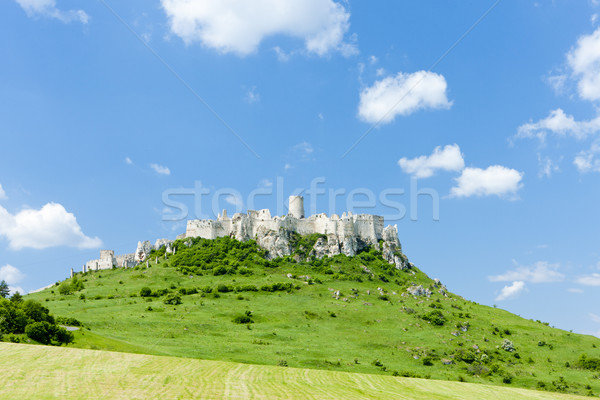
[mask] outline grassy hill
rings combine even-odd
[[[371,249],[351,258],[341,255],[320,260],[307,256],[315,237],[299,237],[295,254],[284,259],[267,260],[253,242],[241,243],[225,238],[212,241],[197,239],[190,248],[181,241],[176,242],[177,254],[166,260],[163,252],[153,252],[150,268],[117,269],[77,274],[75,283],[70,279],[52,288],[25,297],[39,301],[55,315],[79,319],[86,327],[75,333],[74,347],[257,364],[470,382],[581,394],[600,394],[600,365],[595,363],[600,356],[600,339],[554,329],[541,322],[526,320],[503,310],[482,306],[445,291],[441,283],[435,282],[415,267],[400,272],[384,261],[378,251]],[[432,292],[430,296],[408,294],[420,286]],[[435,382],[435,388],[448,383]]]
[[[577,396],[512,388],[501,388],[493,386],[366,374],[353,374],[341,372],[262,366],[235,363],[75,349],[5,343],[0,343],[0,350],[3,356],[0,362],[0,398],[13,399],[95,398],[110,399],[214,399],[218,398],[269,399],[277,398],[294,399],[413,399],[476,400],[499,399],[565,400],[582,398]]]

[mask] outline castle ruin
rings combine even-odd
[[[334,214],[329,217],[325,213],[313,215],[305,218],[303,196],[290,196],[288,215],[272,217],[268,209],[258,210],[248,210],[246,214],[236,213],[230,218],[225,210],[214,220],[188,220],[185,234],[178,235],[177,239],[196,238],[214,239],[220,237],[231,237],[241,241],[255,240],[260,247],[266,250],[270,258],[283,257],[291,254],[293,250],[294,235],[321,234],[310,253],[318,258],[340,254],[351,256],[372,245],[381,251],[384,258],[399,269],[407,268],[407,260],[402,254],[396,225],[384,227],[384,219],[379,215],[344,213],[340,216]],[[115,256],[113,250],[102,250],[99,259],[88,261],[83,267],[83,272],[118,267],[131,267],[146,260],[152,250],[166,246],[167,253],[175,252],[171,247],[172,240],[158,239],[153,246],[149,241],[139,242],[135,253]]]

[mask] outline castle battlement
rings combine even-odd
[[[208,239],[214,239],[218,237],[229,236],[241,241],[256,240],[260,246],[268,250],[272,257],[289,255],[291,251],[288,240],[292,232],[305,235],[317,233],[327,236],[327,255],[333,255],[343,253],[350,256],[355,255],[358,250],[367,246],[376,246],[384,236],[384,221],[382,216],[366,214],[343,213],[341,217],[334,213],[331,217],[324,213],[312,215],[305,219],[303,200],[302,196],[289,196],[289,213],[284,216],[278,216],[272,217],[269,209],[257,210],[248,210],[246,214],[235,213],[231,219],[227,218],[226,210],[215,220],[191,220],[187,222],[186,233],[181,237],[186,238],[202,237]]]

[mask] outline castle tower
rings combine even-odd
[[[301,196],[290,196],[289,199],[289,214],[296,218],[300,219],[304,218],[304,208],[303,197]]]

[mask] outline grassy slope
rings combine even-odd
[[[577,399],[582,397],[512,388],[504,388],[466,383],[437,381],[366,374],[352,374],[340,372],[251,365],[234,363],[97,351],[4,343],[0,343],[0,398],[23,399],[33,398],[38,399],[68,398],[137,399],[191,398],[204,399],[226,398],[345,399],[445,399],[478,400],[519,398],[517,399],[560,400]]]
[[[366,277],[363,282],[334,280],[331,275],[319,274],[308,264],[284,263],[278,268],[254,268],[254,275],[191,276],[183,275],[163,262],[143,270],[108,270],[86,274],[83,292],[88,300],[79,300],[79,294],[62,296],[52,289],[26,296],[40,301],[56,315],[76,317],[91,329],[77,333],[74,347],[273,365],[285,360],[290,367],[323,369],[389,375],[394,371],[445,380],[464,379],[469,382],[503,385],[505,376],[512,376],[512,386],[535,388],[541,381],[549,388],[563,376],[568,385],[567,392],[583,394],[600,392],[600,380],[597,373],[565,366],[566,361],[573,364],[583,352],[592,357],[600,357],[600,340],[593,337],[573,334],[518,317],[505,311],[475,304],[452,294],[446,298],[436,292],[431,298],[404,296],[406,285],[413,283],[430,286],[432,281],[419,270],[394,272],[388,283]],[[221,283],[236,285],[290,282],[301,284],[301,290],[272,293],[261,292],[225,293],[219,298],[199,294],[183,296],[183,304],[176,306],[164,305],[161,298],[146,299],[132,296],[144,286],[153,288],[216,286]],[[490,374],[468,371],[474,365],[456,360],[453,355],[462,350],[479,356],[486,351],[491,358],[484,366],[489,371],[494,365],[501,370]],[[366,264],[376,274],[378,261],[369,262],[356,258],[330,267],[335,271],[342,269],[363,272],[359,265]],[[439,304],[447,321],[443,327],[433,326],[419,317]],[[231,319],[247,310],[252,310],[256,323],[249,326],[234,324]],[[288,273],[318,277],[324,283],[311,285],[285,277]],[[513,340],[520,358],[498,348],[504,337]],[[379,300],[377,287],[386,288],[390,301]],[[348,301],[332,299],[332,289],[339,290]],[[433,366],[424,366],[421,359],[433,354]],[[467,332],[462,332],[455,326],[466,322],[470,324]],[[352,288],[358,290],[358,298],[351,298]],[[443,365],[442,359],[453,360],[452,365]],[[510,336],[501,332],[509,328]],[[548,345],[538,347],[540,340]],[[407,312],[406,308],[415,309],[414,313]],[[372,365],[378,359],[382,365]]]

